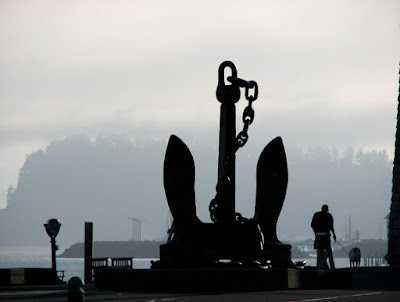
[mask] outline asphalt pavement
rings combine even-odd
[[[300,289],[290,290],[239,292],[197,291],[199,292],[153,292],[149,291],[145,292],[135,291],[101,291],[95,288],[91,285],[85,285],[85,301],[95,301],[99,302],[103,301],[140,302],[163,302],[172,301],[183,302],[187,301],[202,302],[211,302],[215,301],[228,302],[250,301],[254,302],[285,301],[289,302],[296,301],[346,301],[355,301],[364,302],[368,301],[387,302],[396,302],[400,301],[400,291],[345,290],[338,289],[326,290],[304,290]],[[12,301],[16,302],[29,301],[58,302],[67,301],[68,293],[66,284],[59,286],[24,286],[0,287],[0,301]]]

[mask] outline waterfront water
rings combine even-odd
[[[51,268],[51,254],[50,247],[0,247],[0,268]],[[65,258],[57,257],[57,271],[65,271],[65,281],[68,281],[72,276],[77,276],[83,279],[84,277],[84,258]],[[157,259],[143,258],[133,258],[133,268],[150,268],[151,260],[155,260]]]
[[[0,247],[0,268],[51,268],[51,256],[50,247]],[[83,258],[63,258],[57,257],[57,270],[61,270],[65,272],[65,281],[68,281],[72,276],[77,276],[83,279],[84,275],[84,262]],[[133,268],[150,268],[151,261],[157,259],[143,258],[133,258]],[[335,262],[336,268],[344,268],[349,267],[349,260],[346,258],[335,258]],[[301,261],[306,260],[307,262],[306,266],[316,266],[316,260],[314,257],[309,259],[293,259],[293,261]]]

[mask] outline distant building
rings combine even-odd
[[[397,122],[396,129],[395,148],[394,165],[393,169],[392,192],[392,196],[390,212],[389,221],[388,249],[388,261],[391,267],[400,267],[400,119],[399,121],[400,113],[400,77],[399,79],[399,92],[398,99]],[[400,69],[399,72],[400,75]]]

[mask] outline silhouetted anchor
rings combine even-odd
[[[263,149],[257,164],[257,185],[255,213],[253,219],[247,219],[235,211],[235,152],[246,143],[248,138],[247,131],[254,118],[254,111],[251,105],[256,100],[258,93],[257,83],[253,81],[248,82],[238,78],[235,65],[231,62],[225,61],[219,66],[219,77],[217,91],[217,98],[221,105],[219,162],[218,167],[218,180],[216,197],[210,203],[210,215],[213,223],[204,223],[196,216],[195,191],[195,167],[193,158],[189,149],[177,136],[171,134],[166,151],[164,163],[164,185],[167,201],[174,220],[172,230],[174,237],[167,243],[160,246],[160,261],[153,263],[152,268],[167,267],[202,267],[219,265],[218,261],[222,259],[229,259],[233,261],[229,265],[236,265],[240,267],[264,265],[270,261],[272,266],[287,267],[292,265],[290,252],[291,246],[283,244],[278,240],[276,233],[276,225],[282,208],[286,193],[288,178],[286,156],[282,140],[279,136],[272,141]],[[235,103],[240,99],[240,87],[244,87],[246,91],[246,98],[249,102],[243,113],[244,128],[237,136],[235,123],[236,117]],[[226,86],[224,72],[229,67],[233,76],[226,78],[231,84]],[[254,89],[253,96],[249,93]]]

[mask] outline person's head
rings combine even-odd
[[[329,210],[329,209],[328,205],[324,204],[321,208],[322,211],[324,212],[328,212]]]

